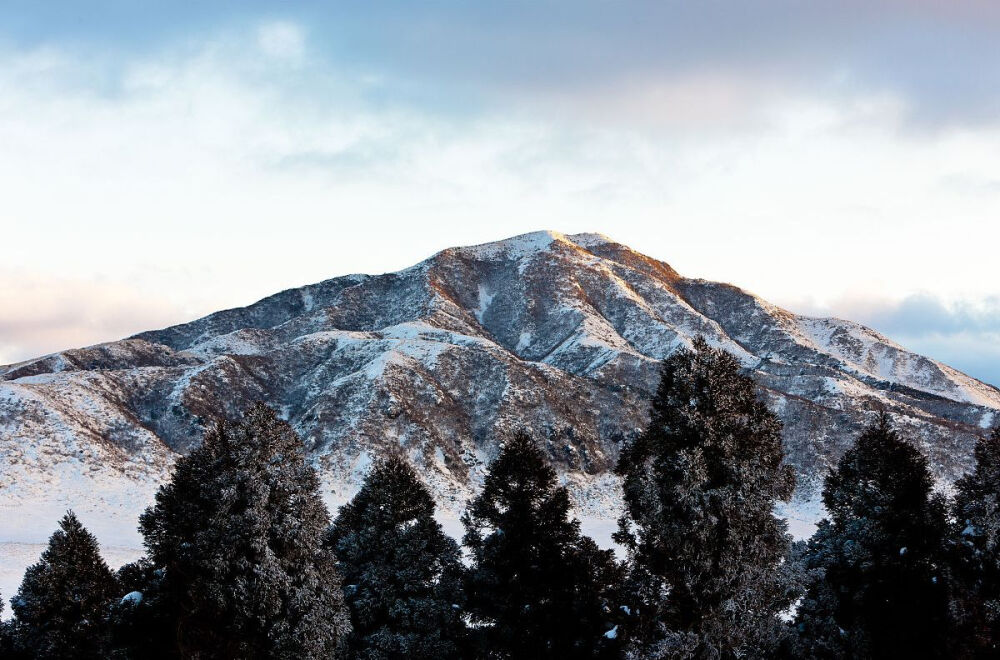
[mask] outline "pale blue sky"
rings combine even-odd
[[[117,337],[248,302],[280,289],[350,272],[376,272],[403,268],[448,245],[481,242],[536,229],[604,232],[693,276],[731,281],[795,311],[841,315],[872,324],[902,343],[994,383],[1000,383],[1000,268],[996,264],[1000,210],[1000,5],[992,2],[668,2],[145,2],[0,2],[0,283],[0,363]]]

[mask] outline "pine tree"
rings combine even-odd
[[[329,519],[319,494],[319,481],[314,470],[306,463],[302,444],[290,426],[263,404],[255,404],[240,422],[220,422],[206,434],[202,445],[177,462],[172,480],[158,491],[155,503],[139,519],[151,563],[162,573],[151,607],[163,608],[159,615],[171,622],[174,651],[180,657],[219,658],[327,658],[335,653],[349,626],[334,558],[321,544]]]
[[[111,613],[111,626],[112,646],[115,652],[115,658],[142,660],[170,660],[179,656],[176,646],[176,621],[172,618],[173,608],[163,589],[164,570],[156,568],[148,558],[144,557],[136,561],[122,566],[116,574],[123,596],[113,605]]]
[[[893,429],[884,413],[875,424],[866,429],[826,479],[822,498],[828,514],[808,544],[804,560],[811,577],[796,618],[800,636],[799,655],[818,658],[921,658],[946,657],[949,634],[946,575],[944,561],[946,521],[944,500],[932,493],[933,480],[925,458]]]
[[[711,348],[699,337],[691,350],[680,350],[664,361],[658,390],[652,402],[648,429],[622,451],[616,472],[623,478],[624,511],[615,539],[628,549],[639,620],[632,622],[632,652],[642,657],[689,657],[708,658],[767,657],[779,642],[785,629],[778,616],[795,601],[795,587],[782,568],[790,543],[785,522],[772,515],[776,500],[787,501],[794,489],[794,474],[783,462],[781,422],[758,397],[754,381],[741,373],[740,363],[726,351]]]
[[[19,651],[29,657],[41,659],[85,659],[105,657],[109,650],[108,617],[109,609],[118,589],[114,576],[100,555],[96,539],[82,525],[73,512],[69,512],[59,521],[59,528],[50,538],[47,549],[42,553],[40,561],[27,569],[19,590],[11,602],[14,618],[11,628]]]
[[[353,630],[349,639],[349,653],[353,658],[376,660],[393,658],[442,659],[462,657],[467,636],[461,612],[461,586],[462,568],[459,548],[434,519],[434,501],[412,468],[402,458],[391,456],[376,464],[353,500],[341,508],[328,534],[328,543],[336,555],[338,568],[345,586],[345,600],[351,613]]]
[[[974,450],[976,462],[974,470],[956,482],[953,513],[952,548],[954,572],[955,609],[958,625],[956,637],[960,645],[958,652],[964,657],[993,658],[1000,656],[1000,426],[987,438],[980,439]]]
[[[0,595],[0,658],[9,658],[14,659],[15,654],[11,637],[11,625],[2,620],[2,616],[4,608],[4,601],[2,595]]]
[[[481,656],[503,658],[533,658],[537,657],[580,658],[610,656],[617,650],[611,623],[617,606],[614,589],[621,576],[611,551],[602,551],[589,539],[580,534],[579,520],[569,518],[569,497],[565,488],[557,486],[556,474],[532,439],[521,433],[503,445],[498,457],[491,464],[482,492],[472,503],[462,519],[466,530],[464,541],[472,558],[466,586],[468,606],[479,637]]]

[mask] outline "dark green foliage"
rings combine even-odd
[[[43,659],[85,659],[106,657],[109,651],[109,630],[108,617],[111,603],[117,595],[118,589],[114,576],[101,557],[96,539],[83,526],[71,511],[59,521],[59,529],[51,536],[47,549],[42,553],[40,561],[27,569],[19,590],[11,602],[15,617],[11,627],[18,651],[28,657]]]
[[[154,579],[157,572],[155,567],[148,557],[142,557],[133,562],[122,565],[116,572],[116,578],[123,594],[138,592],[142,593]]]
[[[827,478],[822,497],[828,514],[808,544],[804,560],[811,577],[797,616],[800,655],[819,658],[919,658],[946,657],[949,633],[944,545],[946,525],[944,500],[932,493],[933,482],[925,457],[894,430],[884,414],[875,424],[865,430]]]
[[[459,548],[434,519],[433,499],[412,468],[401,458],[393,456],[375,464],[354,500],[342,507],[328,534],[328,543],[337,556],[337,566],[344,584],[345,601],[350,611],[353,630],[349,638],[350,657],[376,660],[393,658],[442,659],[463,657],[467,636],[461,610],[462,602],[461,588],[462,568]]]
[[[759,398],[753,380],[742,374],[737,359],[697,338],[692,351],[680,350],[664,361],[660,385],[652,404],[649,428],[623,451],[616,471],[623,477],[624,512],[615,539],[629,550],[632,573],[630,579],[639,614],[632,626],[631,650],[641,657],[692,657],[707,658],[766,657],[779,642],[785,629],[777,616],[795,601],[795,587],[782,566],[790,545],[785,523],[772,515],[775,502],[788,500],[794,488],[794,474],[783,462],[780,421]]]
[[[613,589],[622,575],[611,551],[601,551],[589,538],[581,536],[578,521],[570,518],[567,489],[557,486],[556,474],[534,442],[523,433],[503,445],[485,480],[484,490],[472,503],[463,518],[466,531],[464,540],[472,560],[466,585],[468,607],[477,630],[480,654],[486,657],[509,658],[580,658],[609,656],[615,654],[618,641],[604,636],[612,627],[618,603]]]
[[[222,658],[328,658],[336,652],[349,627],[334,558],[321,544],[329,519],[319,494],[319,482],[314,470],[305,462],[303,446],[293,430],[268,407],[257,403],[240,422],[220,422],[206,434],[202,445],[177,462],[172,480],[158,491],[155,502],[139,519],[151,563],[160,571],[149,606],[160,608],[154,618],[168,621],[173,655],[181,657]]]
[[[162,588],[164,571],[155,568],[150,560],[146,557],[123,566],[116,573],[123,597],[114,604],[111,614],[112,645],[118,658],[133,658],[137,660],[167,660],[178,656],[176,641],[176,621],[173,617],[173,609]]]
[[[14,660],[16,656],[13,646],[12,631],[12,625],[5,622],[0,619],[0,658],[7,658]],[[4,603],[2,595],[0,595],[0,615],[3,615]]]
[[[980,439],[975,448],[976,464],[974,470],[955,484],[953,543],[955,609],[958,626],[956,637],[960,648],[955,651],[965,657],[990,658],[1000,657],[1000,428],[996,428],[988,438]]]

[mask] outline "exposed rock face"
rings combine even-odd
[[[406,271],[376,276],[351,275],[276,294],[246,308],[222,311],[194,322],[0,368],[0,507],[15,508],[43,496],[73,505],[77,498],[101,500],[96,506],[145,503],[178,453],[188,451],[217,411],[232,413],[258,398],[278,409],[297,428],[328,484],[341,497],[351,490],[373,455],[400,448],[422,469],[443,504],[457,508],[475,487],[499,440],[518,428],[532,429],[566,477],[585,512],[613,505],[615,488],[608,475],[622,443],[645,425],[647,401],[658,380],[658,360],[699,335],[736,354],[761,385],[763,395],[784,420],[788,457],[799,471],[804,497],[811,498],[826,467],[840,455],[875,409],[886,407],[929,456],[939,478],[952,479],[968,467],[974,437],[999,419],[1000,391],[935,361],[909,352],[872,330],[847,321],[800,317],[729,285],[683,278],[668,266],[599,235],[540,232],[485,245],[445,250]]]

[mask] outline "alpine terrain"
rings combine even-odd
[[[38,542],[71,506],[106,543],[128,544],[138,516],[179,456],[197,444],[214,415],[236,413],[258,399],[277,409],[299,433],[322,476],[329,503],[343,503],[357,488],[374,456],[397,451],[417,468],[446,512],[458,513],[476,492],[501,440],[523,429],[544,440],[544,450],[571,491],[579,516],[612,520],[620,510],[618,485],[611,472],[623,443],[644,426],[661,359],[698,336],[735,354],[783,421],[786,452],[800,479],[790,515],[808,524],[818,517],[817,492],[822,476],[879,410],[886,410],[929,457],[937,479],[949,483],[970,467],[975,438],[1000,419],[1000,391],[934,360],[910,352],[874,331],[846,320],[797,316],[732,285],[685,278],[668,266],[601,235],[538,232],[478,246],[447,249],[408,269],[383,275],[349,275],[273,295],[247,307],[222,311],[192,322],[86,348],[70,350],[0,368],[0,542]]]

